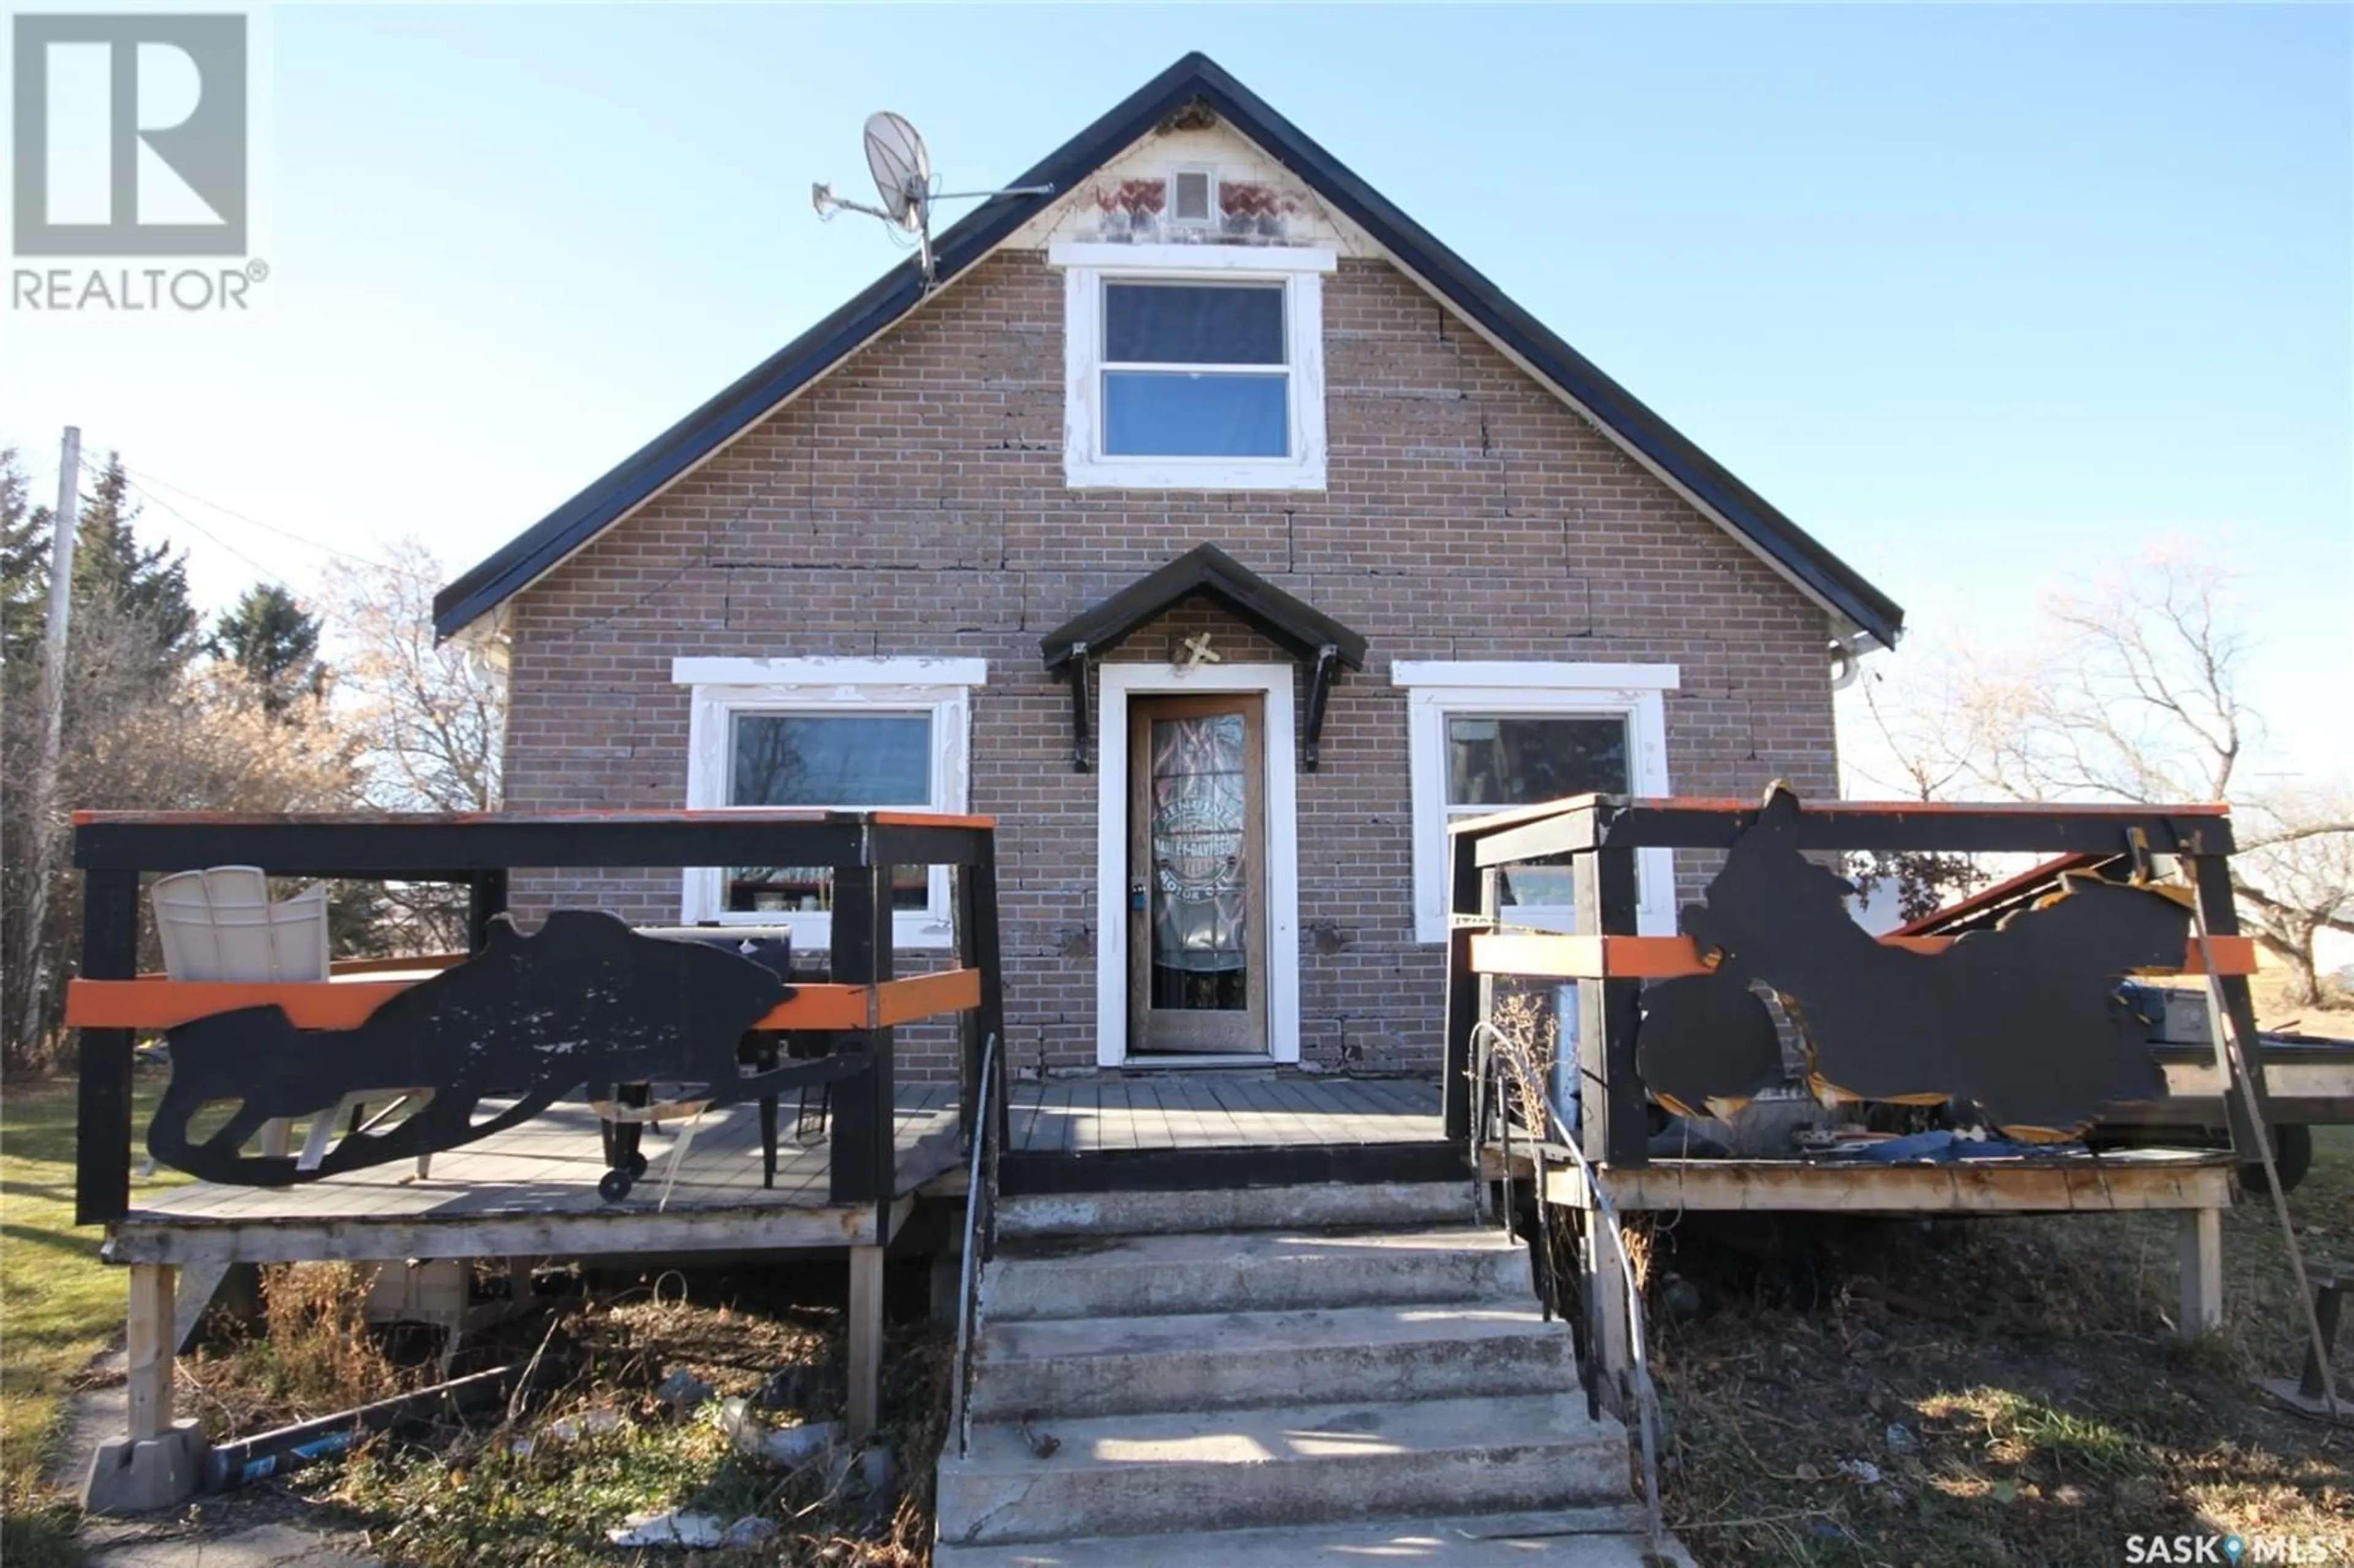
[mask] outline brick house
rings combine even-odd
[[[993,198],[937,238],[934,282],[904,263],[441,592],[438,631],[502,641],[512,672],[505,799],[513,810],[742,805],[912,805],[998,818],[1011,1060],[1026,1069],[1240,1061],[1433,1069],[1439,1060],[1445,821],[1452,815],[1585,790],[1750,796],[1778,777],[1811,796],[1836,793],[1833,681],[1902,630],[1902,609],[1547,330],[1213,61],[1182,59],[1013,183],[1053,193]],[[825,945],[825,879],[790,867],[519,878],[517,906],[593,903],[641,920],[785,925],[801,948]],[[945,941],[946,884],[908,875],[896,891],[903,969]],[[1644,925],[1667,932],[1699,869],[1644,851]],[[1536,872],[1508,893],[1526,924],[1563,923],[1562,888]],[[953,1075],[947,1044],[902,1039],[902,1076]]]

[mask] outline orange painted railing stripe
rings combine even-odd
[[[936,813],[904,810],[840,812],[820,808],[731,808],[722,810],[706,809],[584,810],[523,812],[365,812],[282,813],[76,810],[70,814],[73,825],[120,824],[152,826],[379,826],[528,825],[537,823],[675,823],[703,821],[770,824],[816,822],[865,816],[880,825],[993,829],[996,818],[988,815]]]
[[[2229,816],[2232,807],[2226,802],[2196,802],[2151,807],[2098,803],[2001,802],[1935,802],[1865,800],[1803,800],[1798,808],[1803,815],[1927,816],[1972,815],[2020,818],[2076,817],[2093,821],[2137,820],[2158,817],[2202,818]],[[1447,824],[1450,834],[1482,833],[1586,809],[1598,799],[1623,800],[1626,806],[1638,810],[1722,814],[1755,813],[1762,808],[1759,798],[1677,797],[1646,798],[1605,797],[1591,793],[1504,809],[1482,816],[1457,818]]]
[[[1694,941],[1687,937],[1584,936],[1539,933],[1475,934],[1471,945],[1471,969],[1475,973],[1567,978],[1664,979],[1708,972]],[[2248,975],[2256,972],[2254,939],[2243,937],[2211,938],[2219,975]],[[1882,937],[1882,945],[1923,953],[1941,952],[1959,937]],[[2182,964],[2176,969],[2149,972],[2196,975],[2206,973],[2196,941],[2188,944]]]
[[[312,983],[194,982],[148,979],[127,980],[74,980],[69,987],[66,1022],[72,1027],[161,1030],[220,1012],[258,1006],[279,1005],[297,1028],[347,1029],[360,1025],[384,1002],[418,982],[395,980]],[[854,1030],[899,1024],[980,1005],[980,970],[961,969],[881,983],[877,988],[826,983],[797,985],[797,994],[754,1024],[761,1030]]]

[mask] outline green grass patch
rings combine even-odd
[[[125,1308],[125,1272],[99,1261],[100,1231],[73,1225],[78,1084],[70,1077],[0,1086],[0,1514],[27,1517],[44,1505],[40,1478],[51,1457],[62,1406],[79,1373],[122,1333]],[[143,1126],[163,1087],[160,1079],[143,1080],[135,1106],[135,1125]],[[149,1192],[186,1180],[169,1171],[136,1186]]]

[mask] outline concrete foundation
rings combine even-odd
[[[173,1507],[197,1492],[207,1446],[195,1420],[181,1420],[161,1436],[143,1439],[111,1438],[100,1443],[82,1486],[81,1503],[86,1512],[101,1514],[143,1512]]]

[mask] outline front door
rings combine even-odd
[[[1266,1054],[1267,1050],[1264,698],[1255,694],[1139,698],[1130,705],[1129,910],[1129,1054]]]

